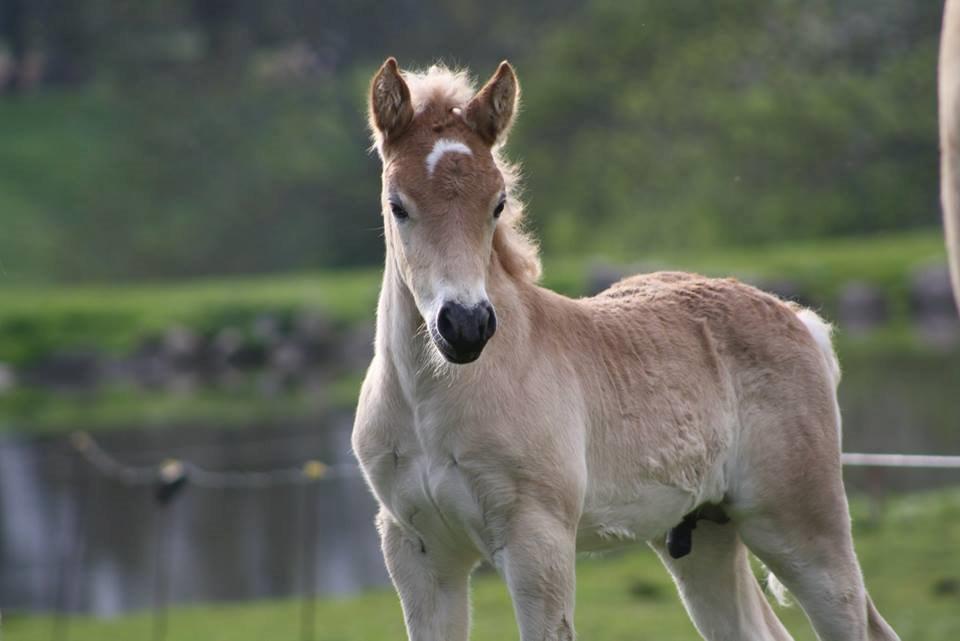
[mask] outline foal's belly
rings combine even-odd
[[[578,528],[577,543],[578,550],[588,551],[620,546],[628,543],[646,541],[663,536],[670,529],[680,523],[684,516],[695,507],[696,497],[691,493],[671,486],[652,484],[637,489],[628,496],[602,497],[588,496]]]
[[[426,543],[440,543],[451,549],[472,549],[488,557],[499,538],[497,531],[489,531],[491,524],[503,522],[502,514],[486,514],[476,498],[484,492],[478,492],[476,475],[467,473],[469,461],[459,463],[449,456],[432,456],[419,453],[400,459],[397,465],[381,478],[381,495],[387,508],[404,528]],[[662,536],[696,506],[697,499],[694,493],[658,483],[648,483],[639,486],[635,485],[627,492],[618,489],[602,496],[595,492],[588,492],[578,527],[577,546],[580,551],[600,550],[653,539]]]

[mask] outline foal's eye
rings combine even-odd
[[[402,205],[396,202],[391,202],[390,205],[391,210],[395,218],[399,220],[403,220],[409,218],[409,215]]]
[[[501,199],[495,208],[493,214],[495,218],[499,218],[503,211],[505,207],[505,199]]]

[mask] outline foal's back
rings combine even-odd
[[[597,450],[596,470],[608,466],[604,458],[614,456],[631,464],[614,469],[641,469],[649,478],[695,493],[700,500],[712,500],[729,491],[720,478],[733,463],[731,448],[748,430],[757,448],[783,449],[783,442],[804,441],[824,455],[832,455],[838,444],[829,327],[814,314],[733,279],[714,279],[686,273],[662,272],[626,278],[597,296],[580,302],[588,309],[593,326],[592,351],[596,353],[607,398],[603,411],[605,425],[597,427],[609,437],[616,432],[620,448]],[[799,413],[816,413],[815,420],[794,423],[788,418]],[[824,344],[817,343],[816,332],[822,330]],[[816,426],[817,434],[797,432]]]
[[[684,272],[658,272],[626,278],[598,295],[584,301],[610,349],[607,357],[618,362],[617,349],[624,360],[617,363],[625,365],[638,363],[676,369],[688,378],[692,366],[697,366],[695,384],[705,387],[734,384],[738,394],[753,392],[754,378],[761,377],[767,383],[778,374],[791,376],[791,385],[797,385],[797,375],[810,376],[809,384],[827,383],[829,389],[836,383],[831,376],[833,358],[829,340],[829,326],[810,311],[731,278],[717,279]]]

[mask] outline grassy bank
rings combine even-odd
[[[302,312],[321,316],[338,331],[373,322],[380,270],[365,270],[114,286],[39,286],[27,288],[0,284],[0,363],[21,367],[42,361],[46,356],[74,351],[126,355],[176,327],[185,327],[198,336],[209,338],[229,327],[256,341],[253,328],[262,315],[289,325]],[[805,300],[816,301],[827,317],[835,317],[837,294],[842,285],[854,281],[868,283],[882,293],[888,304],[890,322],[866,338],[847,339],[841,331],[839,345],[844,362],[871,359],[881,354],[931,358],[951,369],[952,357],[917,340],[909,325],[908,283],[912,271],[944,260],[943,244],[938,233],[918,233],[710,253],[649,255],[638,261],[627,257],[546,259],[544,285],[576,297],[591,288],[591,273],[617,271],[625,273],[663,269],[684,269],[712,275],[734,275],[755,282],[789,281]],[[315,416],[330,408],[353,406],[361,372],[342,372],[316,385],[264,392],[271,385],[255,372],[231,386],[180,391],[141,388],[123,382],[72,391],[19,386],[0,394],[0,431],[37,432],[196,423],[225,425]]]
[[[338,325],[372,320],[380,270],[358,270],[345,272],[221,279],[114,286],[40,286],[20,287],[0,284],[0,362],[17,364],[30,361],[54,350],[90,347],[111,350],[130,349],[142,340],[177,324],[203,332],[233,324],[241,325],[266,312],[282,315],[301,309],[317,309]],[[864,281],[882,289],[891,301],[895,323],[904,320],[909,273],[920,266],[944,261],[945,253],[939,231],[706,253],[649,255],[644,257],[618,256],[603,262],[622,266],[625,270],[686,269],[713,275],[735,275],[751,279],[788,279],[797,284],[808,298],[823,302],[829,312],[839,287],[852,280]],[[576,297],[585,291],[591,264],[599,262],[588,258],[546,258],[544,285]]]
[[[951,641],[960,635],[960,549],[952,543],[960,539],[960,493],[953,491],[897,498],[889,502],[877,522],[868,521],[869,507],[861,501],[854,504],[855,537],[868,585],[879,608],[905,641]],[[581,638],[597,641],[634,641],[645,638],[660,641],[690,641],[699,638],[687,618],[666,573],[651,552],[642,547],[628,552],[581,560],[578,567],[577,627]],[[171,612],[168,641],[282,641],[299,639],[299,603],[293,600],[239,604],[178,607]],[[318,600],[316,641],[363,641],[405,638],[398,604],[391,590],[383,589],[350,598]],[[474,581],[474,641],[500,641],[517,638],[511,607],[502,581],[485,573]],[[133,641],[150,638],[150,618],[148,612],[107,620],[79,617],[71,619],[71,641],[99,641],[106,638]],[[16,641],[47,641],[53,621],[49,616],[21,616],[5,613],[4,637]],[[815,639],[798,606],[777,610],[798,641]]]

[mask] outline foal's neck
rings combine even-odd
[[[496,333],[486,347],[479,360],[469,365],[435,367],[442,362],[431,342],[425,324],[388,246],[383,279],[377,310],[376,349],[378,354],[391,360],[398,373],[415,373],[417,377],[437,375],[480,376],[497,368],[498,360],[509,354],[512,360],[527,342],[530,324],[529,302],[539,289],[534,285],[514,278],[503,269],[494,253],[487,271],[486,286],[487,293],[496,310],[498,320]]]

